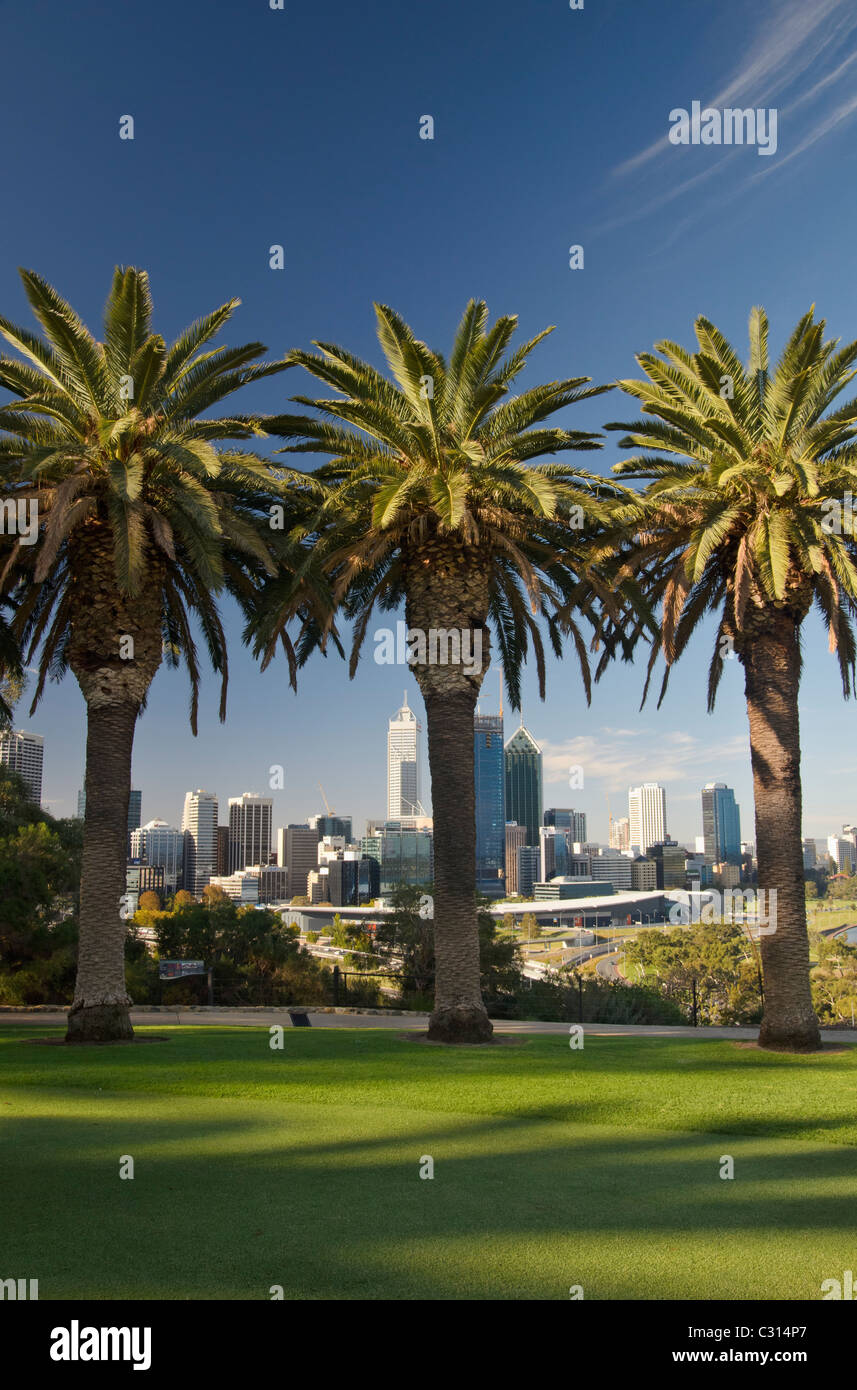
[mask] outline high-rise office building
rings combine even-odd
[[[139,908],[140,897],[146,892],[156,892],[162,900],[166,891],[163,867],[145,864],[126,864],[126,908],[132,916]]]
[[[324,815],[319,814],[307,817],[307,825],[317,830],[320,841],[329,836],[336,836],[343,837],[347,843],[351,843],[353,838],[352,816],[331,814]]]
[[[199,897],[217,871],[217,857],[218,800],[216,795],[200,789],[186,794],[181,828],[184,836],[184,860],[183,883],[184,889]]]
[[[218,825],[216,834],[217,854],[217,876],[228,876],[229,872],[229,825]]]
[[[723,783],[712,782],[706,785],[701,791],[704,847],[705,858],[710,863],[722,863],[739,864],[741,855],[740,812],[735,800],[734,791]]]
[[[505,827],[505,869],[506,873],[505,886],[506,896],[519,896],[517,849],[526,845],[527,831],[526,826],[520,826],[515,823],[507,823]]]
[[[361,841],[362,856],[374,858],[379,864],[380,885],[378,890],[382,896],[388,894],[396,885],[409,885],[413,886],[430,885],[433,880],[433,834],[431,830],[405,828],[400,821],[392,821],[385,825],[374,827],[374,834],[367,835]]]
[[[671,842],[652,845],[646,850],[646,857],[655,861],[658,889],[685,889],[687,879],[687,852],[683,847]]]
[[[842,872],[847,871],[852,875],[857,867],[857,849],[851,839],[842,836],[830,835],[827,841],[827,852],[835,862],[837,871]]]
[[[174,893],[181,884],[183,863],[184,837],[181,831],[168,825],[166,821],[155,819],[142,826],[131,831],[131,860],[163,868],[164,874],[164,890],[168,893]]]
[[[82,821],[85,817],[85,790],[78,790],[77,795],[77,805],[76,818]]]
[[[630,847],[638,852],[647,853],[650,845],[664,842],[666,838],[666,803],[664,787],[658,784],[645,784],[629,789],[629,825]]]
[[[131,836],[133,831],[140,828],[142,821],[142,790],[131,788],[129,795],[128,826],[128,850],[130,854]]]
[[[539,746],[522,723],[505,747],[506,817],[527,828],[527,843],[538,851],[539,839],[539,830],[542,824],[542,755]]]
[[[329,901],[335,906],[354,906],[366,904],[380,894],[380,864],[376,859],[368,856],[360,857],[355,853],[348,857],[330,860],[327,865]]]
[[[630,892],[632,888],[632,861],[630,857],[617,851],[607,849],[590,855],[590,873],[593,880],[611,883],[617,892]]]
[[[538,881],[540,852],[538,847],[523,845],[515,850],[517,863],[517,894],[525,898],[532,898],[534,885]]]
[[[308,895],[307,883],[309,874],[318,868],[318,851],[319,843],[317,830],[307,824],[291,824],[277,830],[277,866],[288,868],[288,894],[289,898]]]
[[[262,866],[269,863],[271,855],[272,811],[272,799],[246,792],[241,797],[229,798],[229,874],[254,865]]]
[[[483,715],[476,713],[474,721],[474,767],[475,789],[476,855],[476,883],[478,891],[488,896],[502,896],[504,891],[505,831],[505,777],[502,715]]]
[[[621,852],[630,848],[630,820],[626,817],[611,820],[609,836],[609,847]]]
[[[388,778],[387,814],[390,820],[421,814],[419,765],[421,725],[408,705],[406,691],[403,705],[388,723],[388,749],[387,756]]]
[[[546,825],[540,828],[540,881],[547,882],[556,877],[568,875],[570,851],[569,844],[570,831],[550,825]]]
[[[578,842],[585,842],[587,838],[587,829],[586,814],[570,808],[560,808],[552,807],[544,810],[543,823],[545,827],[551,827],[568,832],[567,838],[569,843]]]
[[[36,805],[41,805],[42,782],[44,751],[44,741],[42,736],[22,731],[5,730],[0,733],[0,765],[5,765],[20,776],[27,786],[30,798]]]
[[[638,856],[631,861],[631,888],[633,892],[655,891],[657,887],[657,866],[655,861],[644,856]]]
[[[284,868],[271,865],[259,866],[259,903],[265,903],[284,902],[288,901],[288,871]]]

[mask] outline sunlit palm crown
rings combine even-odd
[[[648,451],[614,466],[619,475],[650,480],[639,501],[622,511],[623,523],[635,533],[635,563],[645,565],[653,581],[650,594],[663,600],[661,646],[669,666],[680,655],[703,614],[718,609],[722,616],[709,676],[709,705],[713,703],[723,666],[721,638],[730,636],[738,653],[771,608],[787,610],[799,624],[815,602],[828,624],[831,650],[837,652],[846,695],[853,681],[855,652],[853,620],[857,611],[857,572],[853,536],[834,532],[821,503],[857,490],[857,398],[831,411],[832,403],[854,377],[857,342],[839,349],[837,340],[824,340],[825,321],[815,321],[813,308],[800,320],[773,371],[769,367],[767,315],[757,307],[750,315],[750,352],[747,367],[709,319],[696,320],[697,353],[665,340],[637,358],[647,377],[618,383],[655,419],[611,424],[606,428],[629,431],[621,446]]]
[[[21,272],[26,294],[45,336],[39,337],[0,318],[0,332],[23,360],[0,358],[0,383],[18,399],[0,409],[0,497],[37,500],[41,526],[37,544],[28,547],[3,537],[0,592],[17,599],[16,634],[32,653],[41,642],[40,676],[34,707],[48,674],[60,676],[68,664],[67,648],[75,622],[72,549],[89,544],[107,545],[112,556],[118,593],[134,596],[153,584],[161,590],[164,651],[171,665],[186,660],[192,683],[192,719],[195,713],[198,670],[188,614],[197,615],[214,667],[226,674],[223,635],[214,596],[224,586],[243,594],[249,577],[274,568],[269,553],[270,464],[250,453],[215,447],[219,442],[265,435],[260,419],[246,415],[201,419],[201,415],[241,386],[285,368],[284,362],[251,365],[266,349],[259,343],[215,350],[207,346],[227,322],[239,300],[232,300],[196,322],[170,347],[150,327],[152,308],[147,274],[118,267],[105,311],[103,343],[96,340],[67,303],[39,275]]]
[[[356,619],[352,671],[375,603],[388,611],[401,603],[406,560],[440,546],[465,547],[490,570],[491,602],[489,620],[496,632],[512,699],[518,699],[518,669],[531,635],[540,669],[544,655],[533,615],[545,616],[556,649],[563,630],[571,632],[585,664],[585,647],[574,623],[556,617],[583,581],[574,566],[583,554],[581,539],[606,516],[608,495],[621,490],[602,483],[603,503],[597,498],[587,474],[563,465],[531,462],[558,452],[599,448],[597,435],[542,424],[560,409],[606,390],[582,376],[546,383],[513,396],[511,386],[549,328],[504,357],[518,323],[514,316],[501,317],[489,329],[487,305],[471,300],[462,319],[449,360],[428,348],[392,309],[376,304],[378,335],[393,381],[340,347],[317,341],[318,352],[293,351],[287,356],[338,393],[336,397],[292,397],[314,413],[286,415],[268,421],[268,431],[291,441],[282,452],[330,454],[332,460],[311,475],[294,473],[295,485],[317,489],[318,508],[307,533],[330,576],[335,597],[346,595],[346,612]],[[286,595],[274,586],[267,614],[262,614],[256,628],[257,646],[268,655],[272,615]],[[565,525],[575,505],[584,508],[587,533]]]

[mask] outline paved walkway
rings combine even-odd
[[[131,1009],[132,1024],[142,1027],[175,1026],[214,1026],[267,1027],[275,1023],[291,1026],[288,1010],[284,1008],[244,1011],[237,1009],[190,1010],[178,1008],[151,1012]],[[709,1039],[754,1040],[759,1030],[755,1027],[682,1027],[619,1024],[585,1023],[583,1033],[593,1036],[637,1036]],[[352,1012],[316,1012],[310,1006],[307,1010],[313,1028],[390,1028],[402,1031],[426,1031],[428,1014],[383,1015]],[[567,1023],[531,1021],[493,1020],[495,1033],[546,1034],[568,1034],[571,1025]],[[0,1023],[49,1027],[65,1026],[65,1012],[21,1012],[3,1009],[0,1013]],[[830,1044],[857,1043],[857,1030],[823,1030],[823,1041]]]

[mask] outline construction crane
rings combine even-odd
[[[607,804],[609,828],[609,834],[608,843],[611,848],[613,847],[613,818],[611,813],[609,797],[609,793],[605,792],[605,795]]]
[[[322,784],[318,782],[319,789],[321,793],[322,799],[326,809],[327,816],[332,817],[335,813],[328,803]]]

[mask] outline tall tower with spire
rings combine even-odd
[[[405,690],[403,705],[388,723],[387,780],[388,785],[387,804],[387,816],[390,821],[421,814],[419,778],[421,725],[413,711],[409,707]]]

